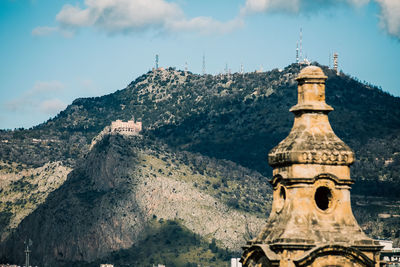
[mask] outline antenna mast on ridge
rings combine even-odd
[[[333,59],[334,71],[335,71],[337,75],[339,75],[338,66],[338,54],[336,51],[333,55]]]
[[[205,56],[203,52],[202,70],[202,74],[205,75],[206,73],[206,69]]]
[[[300,32],[299,47],[299,53],[300,59],[303,59],[303,55],[302,44],[302,34],[303,36],[302,32],[302,28],[300,28]]]
[[[328,63],[329,61],[329,66],[327,67],[331,68],[332,64],[331,66],[331,50],[329,53],[329,59]]]
[[[159,56],[160,55],[156,54],[155,61],[155,68],[158,69],[159,65],[158,67],[159,63]]]
[[[30,238],[27,242],[27,239],[24,243],[26,246],[26,248],[24,252],[25,252],[26,256],[26,258],[25,267],[29,267],[30,266],[29,263],[30,258],[29,255],[31,253],[31,249],[30,251],[29,247],[32,246],[33,243],[31,239]]]

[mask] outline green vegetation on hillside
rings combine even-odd
[[[297,102],[297,85],[294,79],[299,71],[298,64],[293,64],[280,71],[276,69],[263,73],[252,73],[214,76],[210,75],[198,75],[173,69],[153,71],[141,76],[122,90],[100,97],[77,99],[63,111],[54,118],[29,130],[0,131],[0,159],[38,167],[50,161],[62,161],[67,165],[73,166],[75,161],[87,152],[91,139],[115,119],[129,120],[133,117],[142,121],[145,129],[143,135],[162,141],[178,151],[189,151],[213,158],[226,159],[261,173],[265,176],[270,176],[271,170],[266,161],[267,152],[288,134],[293,122],[293,115],[287,110]],[[326,92],[327,103],[336,108],[330,115],[331,124],[338,136],[355,150],[357,160],[352,171],[352,176],[357,182],[354,189],[358,194],[383,195],[397,197],[400,186],[397,178],[399,173],[398,155],[400,144],[400,98],[391,96],[375,86],[361,82],[344,74],[338,75],[326,67],[322,67],[328,76]],[[377,180],[380,182],[379,187],[370,186]]]
[[[1,187],[0,188],[0,241],[4,241],[10,232],[16,228],[23,218],[36,209],[38,205],[44,202],[49,194],[63,184],[70,170],[59,162],[53,163],[49,163],[40,168],[33,169],[29,168],[21,169],[21,165],[17,164],[8,164],[1,161],[0,166]]]
[[[125,250],[118,251],[103,259],[96,262],[98,263],[105,262],[114,264],[114,266],[119,267],[137,266],[150,267],[159,264],[163,264],[169,267],[190,267],[205,266],[216,267],[229,266],[231,257],[235,256],[239,256],[238,254],[219,247],[214,239],[210,243],[198,235],[193,233],[185,227],[179,221],[169,220],[165,220],[154,218],[145,230],[147,238],[142,241],[137,245]],[[93,266],[98,266],[98,264],[93,264]]]

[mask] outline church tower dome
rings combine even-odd
[[[374,241],[365,235],[359,226],[352,213],[350,200],[350,189],[353,182],[350,177],[350,166],[354,161],[354,152],[339,138],[334,134],[328,119],[328,113],[334,109],[325,102],[325,82],[327,78],[320,67],[308,66],[301,70],[297,78],[298,86],[298,103],[289,110],[295,114],[294,124],[288,136],[269,152],[268,159],[269,163],[273,168],[273,177],[271,181],[273,188],[273,200],[271,213],[265,227],[257,237],[249,241],[244,250],[242,261],[244,266],[283,266],[287,267],[302,266],[341,266],[345,267],[356,266],[379,266],[379,252],[381,248],[378,241]]]

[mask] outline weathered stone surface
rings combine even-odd
[[[266,225],[259,235],[248,243],[243,254],[242,259],[244,266],[379,266],[379,252],[381,248],[378,242],[367,237],[360,228],[352,213],[350,199],[350,187],[353,182],[350,178],[350,166],[354,161],[354,153],[346,144],[335,135],[329,123],[328,114],[333,109],[325,103],[325,83],[326,77],[320,68],[314,66],[310,66],[303,69],[297,78],[298,84],[298,103],[291,110],[295,115],[294,125],[288,137],[269,152],[269,163],[274,169],[271,183],[274,188],[272,210]]]

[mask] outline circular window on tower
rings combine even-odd
[[[333,205],[333,194],[331,189],[326,186],[321,186],[316,189],[314,197],[315,201],[316,204],[319,209],[323,211],[328,211]]]
[[[281,185],[277,190],[276,206],[276,210],[278,214],[283,208],[285,203],[286,197],[286,191],[285,187]]]

